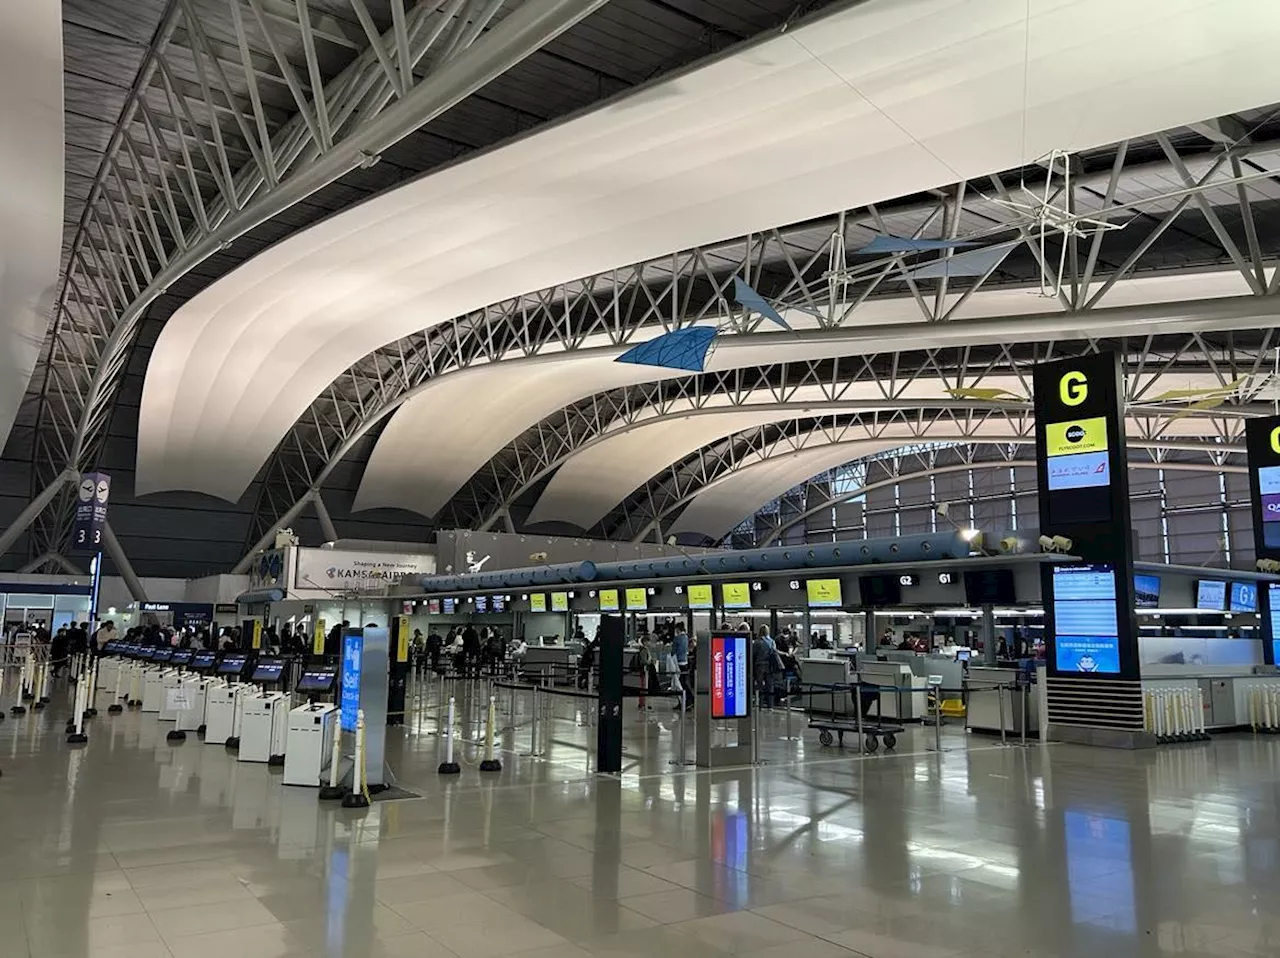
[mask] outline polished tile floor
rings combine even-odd
[[[541,719],[535,745],[525,702],[503,720],[503,772],[482,780],[470,739],[482,701],[459,696],[464,774],[449,782],[434,774],[440,753],[430,689],[412,699],[412,723],[388,736],[388,755],[402,785],[423,795],[354,813],[318,803],[312,790],[281,787],[276,771],[233,761],[222,748],[195,740],[171,748],[153,715],[98,716],[83,750],[64,744],[65,703],[0,726],[0,958],[538,958],[749,955],[758,958],[979,958],[1212,956],[1226,958],[1280,955],[1280,740],[1241,736],[1138,755],[1062,746],[1020,748],[946,728],[937,753],[932,729],[911,732],[892,755],[857,756],[820,748],[794,717],[790,737],[783,714],[767,716],[758,768],[704,774],[672,762],[678,729],[668,708],[627,719],[627,770],[620,780],[597,779],[588,771],[590,728],[571,700]]]

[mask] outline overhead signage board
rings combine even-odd
[[[104,473],[85,473],[81,477],[77,490],[77,497],[72,530],[71,549],[77,552],[97,552],[101,550],[107,514],[111,481],[110,476]]]
[[[553,612],[567,612],[569,609],[569,598],[567,592],[553,592],[551,595],[551,608]]]
[[[627,611],[643,611],[647,609],[647,589],[644,587],[630,587],[625,589],[625,598]]]
[[[842,608],[842,595],[841,580],[837,578],[828,578],[826,579],[810,579],[806,581],[807,603],[810,608]]]
[[[547,597],[545,593],[532,593],[529,597],[529,608],[531,613],[545,613],[547,610]]]
[[[748,717],[751,691],[749,664],[749,636],[732,633],[712,635],[710,655],[711,667],[710,692],[712,720]]]
[[[709,610],[713,608],[713,592],[712,585],[708,583],[688,585],[686,590],[687,594],[688,608],[696,610]]]
[[[1120,361],[1115,352],[1099,352],[1037,365],[1034,372],[1035,432],[1041,534],[1071,540],[1068,552],[1084,561],[1042,566],[1042,595],[1046,596],[1045,623],[1049,674],[1126,679],[1138,679],[1137,631],[1128,487],[1128,469],[1121,410],[1123,393]]]
[[[599,608],[600,612],[615,612],[619,611],[619,590],[615,588],[613,589],[601,589],[598,594]]]
[[[291,593],[304,595],[312,593],[328,596],[338,593],[382,591],[399,584],[403,580],[413,580],[436,573],[436,561],[434,555],[386,553],[316,548],[297,548]]]
[[[752,607],[749,583],[725,583],[721,585],[723,606],[726,610],[743,609],[748,609]]]

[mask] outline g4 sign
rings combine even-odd
[[[1086,375],[1079,371],[1070,371],[1061,376],[1059,383],[1059,398],[1064,405],[1073,407],[1082,404],[1088,397],[1088,381]]]

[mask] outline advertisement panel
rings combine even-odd
[[[292,592],[329,594],[345,592],[372,592],[381,591],[398,584],[403,579],[414,579],[421,576],[434,574],[436,570],[435,557],[430,555],[398,554],[312,548],[300,548],[296,550],[296,566]]]
[[[340,708],[340,723],[342,731],[356,732],[360,699],[360,694],[363,651],[363,634],[347,634],[343,640],[343,651]]]
[[[711,671],[710,690],[712,719],[742,718],[749,715],[751,692],[749,662],[749,637],[741,634],[723,634],[711,636]]]

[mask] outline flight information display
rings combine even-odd
[[[1253,583],[1239,582],[1231,582],[1229,586],[1229,610],[1235,612],[1256,612],[1258,608],[1257,586]]]
[[[1221,611],[1226,608],[1227,584],[1224,580],[1207,580],[1203,579],[1197,581],[1196,608],[1203,610]]]
[[[711,640],[711,681],[710,685],[711,715],[713,719],[739,718],[748,716],[751,690],[748,667],[748,636],[736,635],[712,635]]]
[[[1120,674],[1119,634],[1116,600],[1116,575],[1114,566],[1106,564],[1054,567],[1052,575],[1055,664],[1057,671],[1104,674]]]
[[[1257,473],[1261,511],[1263,539],[1266,545],[1280,548],[1280,464],[1258,468]]]

